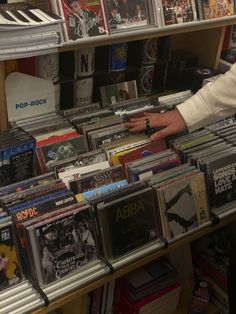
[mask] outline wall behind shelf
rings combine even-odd
[[[172,50],[179,49],[183,49],[196,55],[199,57],[199,64],[203,66],[207,66],[212,68],[217,69],[219,63],[224,37],[225,27],[220,27],[218,28],[201,30],[189,33],[178,34],[172,36],[171,47]]]

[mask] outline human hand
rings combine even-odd
[[[146,112],[142,117],[132,118],[126,123],[126,127],[128,128],[130,132],[134,133],[139,132],[146,130],[146,121],[149,120],[149,124],[150,128],[161,128],[157,132],[153,133],[150,138],[153,141],[166,137],[170,135],[178,133],[183,131],[187,128],[184,120],[182,116],[177,109],[172,109],[174,110],[167,111],[163,113],[150,113]]]

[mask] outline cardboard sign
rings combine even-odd
[[[24,74],[17,72],[13,72],[7,76],[6,81],[6,96],[8,116],[8,120],[12,122],[28,118],[31,118],[40,115],[55,112],[55,91],[53,83],[47,80]]]

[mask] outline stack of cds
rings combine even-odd
[[[23,2],[23,3],[0,4],[0,60],[10,59],[31,56],[36,54],[44,54],[51,51],[59,45],[60,41],[59,36],[59,26],[62,21],[62,18],[53,14],[50,14],[45,11],[29,5]]]

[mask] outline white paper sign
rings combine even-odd
[[[55,112],[55,89],[53,83],[47,80],[24,74],[17,72],[13,72],[7,76],[6,81],[6,96],[8,116],[8,120],[11,122],[34,117],[42,114],[46,114],[50,113]]]

